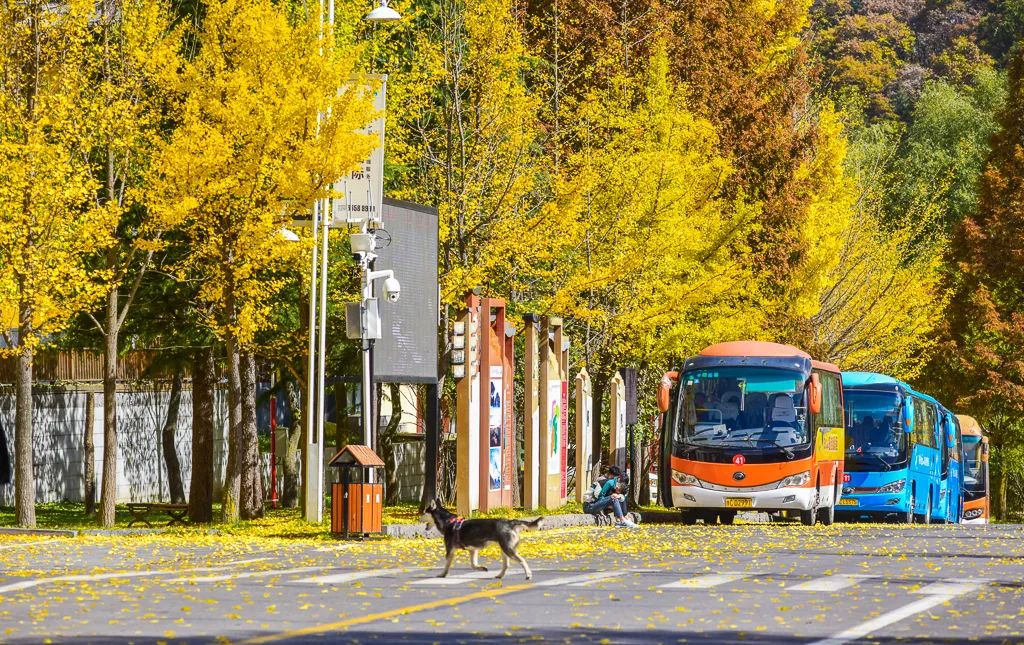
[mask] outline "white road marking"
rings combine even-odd
[[[977,589],[992,581],[988,579],[976,579],[969,581],[950,579],[936,582],[916,590],[911,593],[923,595],[960,595]]]
[[[752,575],[751,573],[727,573],[725,574],[704,574],[685,579],[680,580],[676,582],[660,585],[660,588],[677,589],[704,589],[711,588],[746,578]]]
[[[350,572],[305,578],[293,581],[292,582],[307,584],[341,584],[371,578],[397,574],[406,571],[405,569],[378,569],[372,570]]]
[[[786,587],[787,590],[796,591],[829,592],[837,591],[855,585],[864,580],[878,577],[879,576],[852,574],[837,574],[817,579]]]
[[[149,577],[163,575],[178,574],[182,573],[182,568],[172,570],[134,571],[93,574],[78,574],[25,580],[0,586],[0,593],[23,590],[53,582],[78,581],[94,581],[140,577]],[[267,558],[257,558],[253,559],[229,562],[216,567],[204,567],[186,570],[196,572],[203,572],[222,571],[225,567],[240,565],[264,560]]]
[[[344,543],[330,546],[320,547],[315,550],[321,552],[332,552],[344,550],[354,547],[356,545],[355,541],[350,543]]]
[[[311,567],[257,571],[234,573],[228,573],[214,576],[192,577],[180,577],[169,580],[169,582],[176,583],[186,583],[215,582],[240,579],[262,577],[270,577],[278,575],[286,575],[298,573],[305,573],[322,570],[322,567]]]
[[[601,571],[543,580],[536,583],[535,586],[539,587],[558,586],[564,585],[583,586],[590,584],[609,578],[622,576],[630,572],[627,570],[615,570],[611,571]]]
[[[936,583],[915,592],[929,595],[904,606],[838,633],[828,638],[813,643],[810,645],[840,645],[857,640],[888,626],[947,602],[980,587],[980,584],[966,583]],[[924,590],[931,588],[936,590],[941,589],[944,584],[950,589],[956,588],[949,593],[932,593]]]
[[[454,574],[444,578],[437,577],[431,578],[425,578],[412,581],[412,585],[437,586],[452,586],[460,584],[468,580],[481,579],[496,578],[497,571],[470,571],[465,573]]]

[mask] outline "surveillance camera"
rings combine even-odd
[[[400,299],[401,287],[399,281],[393,277],[389,277],[384,282],[384,295],[387,300],[391,302],[396,302]]]

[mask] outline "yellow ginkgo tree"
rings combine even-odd
[[[618,79],[608,91],[583,105],[580,117],[590,124],[592,134],[580,151],[567,159],[558,186],[560,231],[574,235],[568,254],[557,262],[563,273],[549,309],[571,317],[589,370],[595,379],[595,420],[600,418],[601,387],[617,367],[647,363],[660,369],[670,357],[687,355],[716,340],[757,335],[759,323],[744,241],[755,223],[757,207],[722,195],[733,166],[719,154],[714,126],[688,110],[682,92],[669,81],[667,53],[659,46],[650,60],[646,76]]]
[[[86,257],[110,244],[115,211],[94,203],[95,185],[84,162],[86,128],[84,88],[88,85],[86,54],[95,3],[78,0],[57,4],[35,0],[0,6],[0,68],[5,76],[0,88],[0,311],[15,311],[16,329],[3,328],[5,346],[0,352],[17,357],[15,433],[15,504],[18,524],[27,528],[35,525],[35,487],[33,467],[33,358],[38,348],[65,328],[73,316],[103,294],[105,271],[89,272]]]
[[[270,306],[286,282],[271,272],[292,266],[301,271],[301,245],[288,243],[278,232],[291,219],[288,205],[308,204],[329,194],[329,184],[370,155],[373,138],[356,132],[374,117],[372,99],[353,76],[354,49],[330,36],[314,3],[306,14],[267,0],[216,0],[207,4],[201,23],[190,39],[197,49],[175,80],[181,119],[156,166],[154,214],[166,228],[177,230],[188,239],[189,253],[176,268],[179,279],[195,281],[209,328],[227,345],[230,423],[227,474],[223,498],[223,517],[227,522],[262,515],[263,503],[251,378],[255,334],[270,325]]]

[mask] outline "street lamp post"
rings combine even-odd
[[[326,379],[326,323],[330,200],[324,199],[314,202],[312,217],[313,250],[311,264],[307,385],[306,455],[304,477],[306,488],[304,517],[306,521],[318,523],[323,519],[323,503],[324,415]],[[369,243],[359,258],[362,280],[360,311],[360,338],[362,342],[362,414],[364,442],[373,447],[372,416],[372,374],[371,351],[373,338],[379,338],[379,317],[377,321],[377,336],[370,335],[366,324],[372,310],[376,314],[376,301],[373,296],[373,281],[385,278],[385,295],[390,300],[397,300],[399,288],[392,271],[373,271],[373,235],[368,233],[368,222],[364,220],[360,232],[352,235],[353,243],[358,236],[365,245]],[[388,0],[379,0],[378,5],[365,16],[366,21],[374,24],[390,22],[400,19],[400,14],[388,5]],[[327,0],[327,18],[329,42],[334,43],[334,0]],[[324,9],[322,0],[319,7],[322,17]],[[352,251],[357,252],[355,242]]]

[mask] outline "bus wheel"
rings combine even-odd
[[[800,510],[800,516],[801,522],[806,526],[813,526],[815,523],[817,518],[816,517],[817,513],[816,509],[813,508],[808,510]]]
[[[835,505],[830,505],[820,509],[818,509],[818,516],[822,524],[826,526],[831,526],[835,520]]]
[[[681,513],[682,523],[685,525],[695,525],[697,520],[695,512],[691,511],[683,510]]]
[[[718,519],[721,524],[726,525],[733,525],[736,514],[736,511],[725,511],[718,514]]]
[[[932,519],[932,502],[931,491],[929,491],[926,506],[925,513],[922,519],[922,524],[930,524]]]
[[[916,501],[914,492],[911,492],[908,502],[908,509],[906,514],[903,519],[903,523],[910,524],[914,522],[914,509]]]

